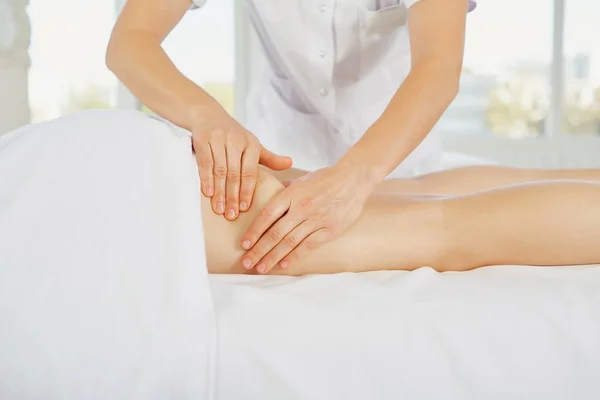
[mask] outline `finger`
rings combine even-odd
[[[313,233],[321,228],[307,221],[305,221],[297,226],[289,233],[257,263],[257,271],[260,273],[267,273],[285,258],[297,247],[301,244],[303,240]]]
[[[226,148],[227,165],[226,188],[226,211],[225,215],[228,220],[234,220],[238,217],[239,209],[240,178],[241,176],[241,161],[242,153],[241,146],[236,146],[230,143]]]
[[[276,170],[284,170],[290,168],[292,165],[292,159],[288,157],[278,155],[272,152],[261,146],[259,158],[259,163],[271,169]]]
[[[277,246],[279,245],[286,236],[303,222],[302,220],[298,220],[289,214],[280,219],[261,237],[253,248],[247,252],[242,261],[243,267],[248,269],[257,266],[261,268],[256,270],[262,274],[267,271],[268,267],[262,263],[263,258]]]
[[[279,264],[283,269],[289,268],[303,259],[309,254],[332,239],[330,233],[327,229],[320,229],[309,235],[286,256],[282,260]]]
[[[224,214],[225,210],[225,199],[227,167],[225,148],[224,144],[218,140],[209,142],[214,162],[214,166],[212,171],[214,183],[214,194],[212,197],[211,201],[214,212],[220,215]]]
[[[256,146],[248,146],[245,150],[242,156],[241,178],[240,193],[240,210],[244,212],[250,209],[255,191],[257,179],[259,154],[259,148]]]
[[[213,173],[214,163],[211,148],[207,141],[203,140],[194,140],[194,149],[198,166],[202,191],[205,196],[210,197],[214,195],[214,188]]]
[[[291,204],[290,200],[287,196],[284,191],[275,196],[261,211],[250,227],[242,237],[242,247],[246,250],[250,250],[270,227],[282,217],[288,210]]]

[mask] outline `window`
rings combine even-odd
[[[566,133],[573,135],[600,134],[600,26],[598,22],[600,14],[600,4],[594,1],[584,0],[567,0],[565,12],[565,95],[563,127]]]
[[[570,134],[600,134],[600,78],[597,65],[600,61],[600,43],[595,38],[600,37],[600,29],[596,21],[600,11],[600,4],[585,0],[482,0],[475,12],[468,16],[464,68],[459,94],[438,126],[446,134],[494,135],[509,138]]]
[[[113,3],[93,0],[40,0],[20,1],[0,0],[0,96],[0,106],[2,113],[0,120],[0,135],[27,123],[50,119],[74,111],[89,108],[105,108],[115,106],[116,80],[105,67],[104,52],[115,17]]]
[[[29,51],[31,62],[29,74],[29,104],[33,122],[54,118],[67,113],[84,109],[116,107],[117,80],[105,66],[105,51],[115,19],[114,3],[109,1],[83,0],[31,0],[28,9],[31,27],[31,45]]]
[[[234,17],[234,0],[215,0],[207,2],[201,9],[189,12],[171,33],[163,45],[164,49],[177,67],[190,79],[202,87],[225,107],[227,111],[231,113],[235,112],[235,40]]]
[[[449,134],[497,135],[511,137],[537,136],[545,133],[551,89],[549,76],[552,59],[552,11],[548,0],[489,0],[479,2],[478,8],[468,16],[463,75],[459,94],[440,123],[441,130]]]
[[[600,26],[596,22],[600,9],[600,3],[586,0],[481,0],[477,9],[468,17],[464,68],[460,93],[437,126],[448,136],[471,135],[516,138],[556,135],[600,135],[600,35]],[[5,112],[0,120],[0,134],[27,122],[46,120],[80,109],[137,106],[135,102],[127,101],[128,94],[104,64],[104,53],[117,11],[126,0],[31,0],[25,13],[26,1],[0,1],[0,83],[5,90],[0,95],[0,105]],[[206,89],[232,113],[241,114],[243,101],[258,53],[256,44],[246,40],[252,36],[249,25],[240,15],[240,0],[213,0],[197,11],[189,12],[166,40],[164,47],[179,69],[188,77]],[[29,32],[28,17],[31,27],[31,44],[28,48]],[[28,53],[32,64],[28,72]]]
[[[141,106],[105,66],[105,51],[117,14],[126,0],[52,0],[15,1],[0,0],[0,87],[0,107],[3,111],[0,120],[0,135],[24,124],[52,119],[68,113],[84,109],[137,107]],[[234,112],[235,55],[234,0],[217,0],[208,2],[201,10],[189,12],[164,42],[164,47],[179,69],[188,77],[203,87],[230,112]]]

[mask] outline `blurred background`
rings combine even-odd
[[[507,164],[545,167],[600,166],[600,23],[600,3],[588,0],[480,0],[478,8],[468,18],[465,60],[460,93],[438,125],[450,150],[491,158]],[[104,54],[112,26],[125,0],[0,0],[0,135],[23,124],[51,119],[74,111],[92,108],[143,108],[104,66]],[[243,11],[242,0],[210,0],[202,10],[191,11],[166,40],[164,47],[181,71],[206,89],[242,121],[244,117],[244,99],[253,78],[263,62],[258,45]]]

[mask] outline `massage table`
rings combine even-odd
[[[600,266],[549,268],[498,266],[462,273],[438,273],[429,268],[408,272],[380,272],[300,277],[210,276],[216,315],[216,399],[500,399],[600,399]]]
[[[397,271],[298,277],[208,275],[206,267],[197,170],[191,153],[189,135],[157,119],[129,111],[94,111],[24,128],[0,139],[0,399],[91,400],[205,399],[209,400],[272,399],[346,400],[351,399],[561,399],[598,400],[600,392],[600,266],[530,267],[500,266],[459,273],[439,273],[426,267],[410,272]]]

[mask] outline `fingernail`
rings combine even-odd
[[[213,196],[214,192],[215,191],[211,188],[207,188],[206,191],[207,195],[209,196]]]
[[[235,218],[236,215],[234,210],[233,209],[229,209],[227,212],[227,217],[231,219]]]
[[[257,271],[260,273],[265,273],[266,271],[266,265],[261,263],[257,268]]]
[[[223,214],[224,212],[224,204],[222,203],[217,203],[217,211],[219,214]]]
[[[249,250],[251,247],[251,242],[249,240],[245,240],[244,242],[243,240],[242,246],[244,249]]]
[[[289,262],[287,261],[282,261],[280,264],[281,268],[285,269],[286,268],[289,266]]]
[[[245,202],[241,202],[240,207],[241,210],[243,211],[247,211],[247,203]]]
[[[252,265],[251,260],[249,259],[244,259],[242,263],[243,267],[247,269],[250,269]]]

